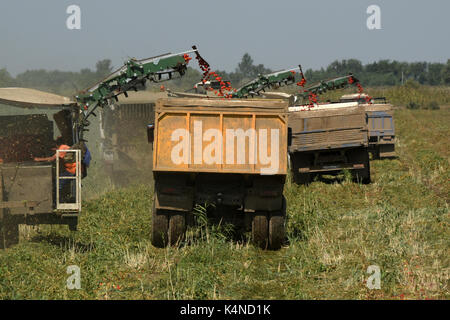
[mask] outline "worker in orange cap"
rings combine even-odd
[[[70,159],[70,157],[66,157],[66,152],[60,152],[59,157],[64,170],[60,175],[60,177],[75,176],[76,174],[76,164],[75,159]],[[55,140],[56,146],[55,150],[69,150],[72,148],[65,144],[61,136]],[[37,157],[34,158],[34,161],[41,162],[52,162],[56,160],[56,152],[53,156],[41,158]],[[60,193],[62,192],[63,188],[66,184],[71,181],[67,179],[61,179],[59,186]]]

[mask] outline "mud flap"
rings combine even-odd
[[[282,209],[282,200],[283,194],[284,180],[280,177],[267,177],[259,176],[253,179],[253,186],[246,189],[246,193],[244,201],[244,206],[246,211],[268,211],[268,212],[280,210]]]
[[[8,248],[13,245],[17,244],[19,241],[19,226],[17,222],[15,222],[9,214],[3,214],[3,218],[0,221],[0,249],[4,249]],[[6,209],[0,209],[1,211]]]
[[[155,190],[156,198],[155,205],[156,209],[183,211],[192,211],[194,200],[194,186],[187,186],[186,180],[183,176],[171,175],[163,175],[155,177]]]

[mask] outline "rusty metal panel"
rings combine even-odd
[[[368,145],[366,118],[364,109],[357,107],[346,108],[322,110],[294,111],[289,113],[289,125],[292,129],[292,143],[290,147],[290,152],[355,147]]]
[[[9,209],[11,214],[42,213],[49,213],[53,212],[53,170],[52,165],[45,165],[41,164],[37,165],[15,164],[4,164],[0,166],[0,174],[3,193],[3,203],[8,202],[12,204]],[[21,208],[16,204],[20,202],[25,203]],[[28,208],[32,206],[32,211]]]
[[[393,111],[393,106],[390,104],[364,104],[363,107],[366,112],[380,111],[384,111],[390,113],[394,112]]]
[[[225,173],[272,174],[287,174],[287,102],[279,100],[260,99],[238,100],[197,99],[175,98],[173,99],[162,99],[157,102],[155,121],[155,136],[153,162],[154,171],[208,172]]]
[[[62,96],[33,89],[25,88],[13,88],[0,88],[0,103],[7,105],[12,105],[23,108],[50,108],[61,109],[67,106],[72,106],[76,104],[76,102],[67,97]]]
[[[47,115],[43,114],[33,114],[27,115],[0,116],[0,158],[5,162],[17,162],[32,161],[34,157],[44,157],[51,156],[51,148],[54,146],[53,135],[54,134],[52,121],[49,121]]]
[[[386,104],[382,104],[380,105],[368,105],[364,106],[367,115],[367,119],[369,136],[377,139],[377,141],[382,138],[386,136],[390,137],[395,135],[395,131],[393,119],[393,112],[392,105]]]
[[[113,109],[105,109],[103,112],[102,125],[104,129],[104,137],[103,144],[104,158],[109,164],[108,169],[112,170],[111,174],[115,180],[127,181],[131,178],[135,181],[147,181],[150,176],[152,165],[152,149],[147,140],[142,138],[146,136],[146,129],[148,124],[154,122],[154,108],[155,104],[151,95],[139,95],[140,99],[136,99],[134,95],[130,95],[130,98],[124,98],[114,105]]]

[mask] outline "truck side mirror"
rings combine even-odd
[[[148,125],[147,126],[147,133],[148,143],[153,143],[154,141],[154,126],[155,128],[154,124],[150,124]]]

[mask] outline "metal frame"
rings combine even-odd
[[[74,211],[81,212],[81,168],[80,164],[81,156],[81,150],[74,150],[70,149],[68,150],[56,150],[56,209],[66,211]],[[76,172],[75,176],[68,176],[60,177],[60,159],[59,154],[63,152],[65,153],[70,152],[75,153]],[[75,203],[60,203],[60,195],[59,193],[60,179],[75,180],[76,184],[75,185]]]

